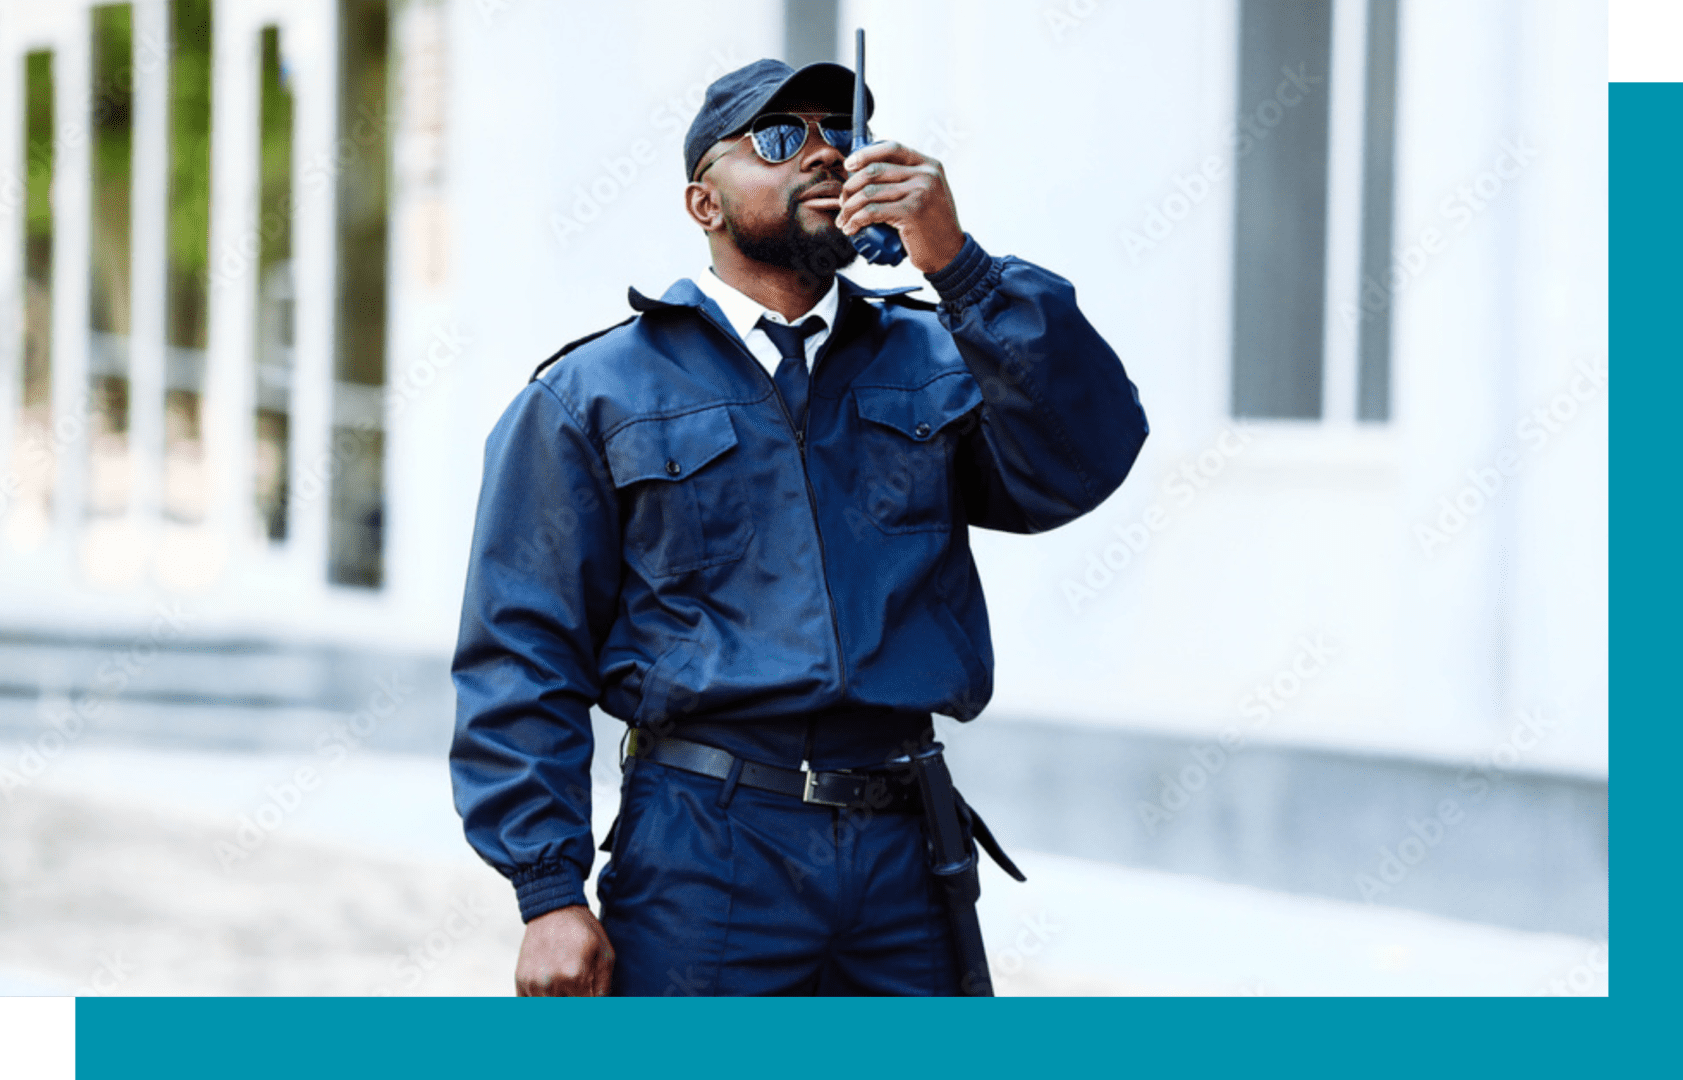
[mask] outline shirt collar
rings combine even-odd
[[[830,289],[809,311],[793,320],[786,320],[778,313],[765,308],[756,301],[719,278],[710,268],[705,268],[692,279],[703,294],[716,302],[741,340],[746,343],[758,320],[763,316],[772,322],[790,325],[798,324],[810,316],[817,316],[823,320],[826,333],[833,329],[839,304],[839,275],[833,277]]]

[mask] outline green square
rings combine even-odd
[[[0,998],[0,1075],[19,1080],[70,1080],[76,1073],[76,1003],[68,998]]]

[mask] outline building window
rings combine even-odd
[[[259,240],[258,277],[254,485],[257,532],[273,542],[285,541],[288,529],[289,478],[291,465],[291,395],[294,364],[294,295],[291,267],[293,136],[293,99],[288,70],[284,65],[279,27],[269,26],[260,31],[259,169]]]
[[[1344,303],[1329,319],[1329,296],[1367,297],[1362,283],[1387,280],[1391,249],[1397,17],[1396,0],[1347,0],[1338,4],[1340,26],[1360,35],[1338,33],[1340,56],[1334,57],[1334,0],[1242,0],[1240,18],[1231,409],[1235,417],[1256,419],[1385,421],[1390,416],[1390,304]],[[1348,129],[1340,122],[1339,167],[1334,180],[1332,113],[1347,106]],[[1341,209],[1337,229],[1328,220],[1335,199]],[[1335,62],[1353,78],[1334,80]],[[1338,257],[1329,257],[1329,240],[1339,248]]]
[[[379,587],[383,582],[384,452],[383,428],[387,306],[390,146],[388,45],[390,24],[388,0],[340,0],[341,89],[339,123],[340,170],[338,175],[336,355],[333,418],[333,455],[343,466],[333,479],[329,547],[329,581],[343,585]]]
[[[1327,79],[1330,68],[1332,0],[1246,0],[1241,4],[1238,91],[1239,138],[1234,246],[1233,369],[1231,409],[1236,418],[1318,419],[1321,415],[1328,162],[1328,94],[1303,91],[1289,76]]]

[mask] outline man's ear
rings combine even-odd
[[[687,184],[684,193],[686,210],[695,222],[708,232],[718,232],[724,230],[724,216],[720,194],[713,184],[705,180]]]

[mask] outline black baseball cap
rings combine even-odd
[[[684,141],[686,181],[690,181],[704,153],[717,141],[746,127],[757,115],[780,101],[809,100],[841,113],[851,112],[855,73],[845,66],[827,62],[812,63],[798,70],[779,60],[761,59],[721,77],[709,86],[704,101]],[[866,87],[866,120],[874,110],[874,100]]]

